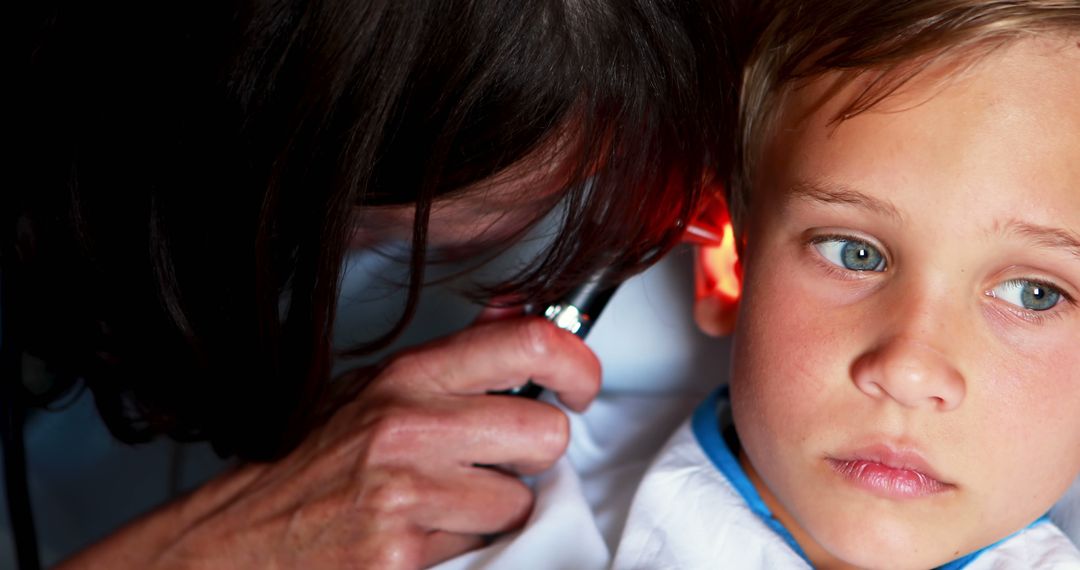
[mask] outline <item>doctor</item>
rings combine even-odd
[[[404,302],[396,319],[360,323],[350,354],[367,354],[391,342],[419,305],[426,274],[442,261],[487,256],[513,242],[558,204],[555,235],[519,270],[477,292],[502,299],[550,301],[605,261],[631,275],[676,243],[711,172],[722,166],[729,94],[720,5],[645,0],[600,2],[236,2],[188,13],[138,4],[139,26],[128,25],[133,6],[90,7],[59,2],[29,29],[41,31],[30,43],[23,161],[35,184],[14,201],[26,313],[41,317],[22,323],[30,350],[84,379],[113,435],[132,443],[158,436],[205,441],[245,461],[183,498],[168,503],[65,562],[64,567],[420,567],[448,559],[523,523],[532,509],[532,493],[516,476],[549,468],[568,446],[568,420],[563,411],[546,403],[486,395],[533,378],[572,410],[585,410],[599,389],[599,362],[577,339],[539,319],[485,313],[483,323],[330,380],[336,307],[343,260],[350,249],[405,255]]]

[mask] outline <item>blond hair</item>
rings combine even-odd
[[[973,61],[1016,40],[1035,35],[1080,32],[1080,0],[761,0],[747,20],[756,23],[756,41],[744,65],[735,146],[736,157],[727,199],[737,228],[748,210],[753,176],[765,140],[770,137],[786,95],[808,81],[829,72],[839,72],[847,83],[861,78],[859,91],[833,120],[842,121],[872,108],[936,61],[959,56]]]

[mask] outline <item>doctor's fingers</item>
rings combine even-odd
[[[533,502],[532,492],[519,480],[491,470],[475,468],[446,471],[436,476],[410,470],[385,470],[357,482],[349,496],[339,499],[342,503],[358,505],[360,509],[353,520],[361,521],[362,532],[358,533],[357,550],[384,561],[421,558],[424,565],[432,564],[481,545],[484,536],[510,531],[522,526],[529,515]]]
[[[365,392],[399,391],[404,390],[465,395],[505,390],[524,384],[528,379],[555,392],[563,403],[577,411],[583,411],[599,392],[601,374],[599,360],[579,338],[538,317],[522,317],[482,323],[435,342],[399,355],[390,361]]]
[[[353,432],[336,444],[343,447],[327,457],[355,457],[356,465],[360,470],[393,466],[445,470],[476,465],[493,465],[522,474],[532,474],[549,467],[564,454],[570,439],[569,420],[563,411],[550,404],[517,397],[516,396],[441,396],[418,402],[385,404],[364,409],[355,419]]]
[[[450,533],[438,531],[429,534],[426,538],[421,553],[425,568],[441,563],[469,551],[478,549],[487,544],[488,540],[484,535]]]
[[[519,481],[489,470],[485,475],[492,478],[490,487],[481,479],[471,478],[456,487],[470,489],[469,493],[451,497],[452,503],[441,510],[433,509],[429,520],[437,530],[429,533],[425,542],[423,558],[426,565],[432,565],[479,547],[496,535],[516,530],[524,526],[532,511],[535,496]]]

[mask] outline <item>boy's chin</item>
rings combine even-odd
[[[922,570],[939,567],[978,548],[974,546],[969,548],[959,546],[958,537],[928,530],[926,524],[913,527],[911,523],[873,517],[869,520],[845,517],[844,523],[834,526],[819,534],[817,542],[828,554],[845,563],[834,567],[843,568],[850,567],[871,569]],[[814,564],[822,568],[834,568],[831,564]]]
[[[903,570],[925,570],[939,567],[960,556],[948,557],[943,558],[940,554],[929,553],[921,554],[913,552],[909,549],[901,551],[888,551],[869,549],[864,545],[860,545],[843,552],[832,552],[833,556],[844,564],[839,565],[821,564],[815,564],[815,568],[837,569],[842,568]]]

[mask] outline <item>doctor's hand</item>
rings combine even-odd
[[[547,469],[564,453],[569,439],[568,418],[553,405],[517,397],[487,394],[519,385],[530,379],[552,391],[571,409],[584,410],[599,391],[600,362],[579,339],[536,316],[489,321],[392,358],[371,378],[363,389],[287,457],[275,463],[244,465],[138,521],[69,562],[65,567],[218,568],[416,568],[430,565],[483,545],[485,536],[512,530],[523,524],[532,509],[533,493],[517,476]]]

